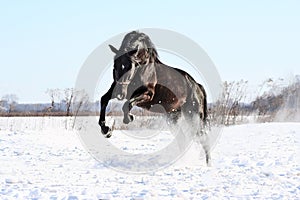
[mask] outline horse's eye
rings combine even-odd
[[[125,66],[123,64],[121,67],[123,71],[125,67]]]

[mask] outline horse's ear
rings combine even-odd
[[[110,48],[113,53],[117,54],[119,52],[114,46],[110,45],[109,46]]]

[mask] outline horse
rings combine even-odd
[[[123,123],[127,124],[135,119],[129,111],[135,106],[148,110],[152,112],[162,113],[166,115],[169,122],[175,125],[182,114],[188,120],[192,120],[195,115],[201,126],[197,131],[198,135],[206,134],[204,130],[207,120],[207,96],[204,88],[201,84],[197,83],[193,77],[183,70],[169,66],[161,62],[155,47],[147,34],[136,31],[132,31],[125,36],[119,49],[109,45],[112,52],[115,53],[114,60],[113,76],[114,80],[108,92],[101,97],[101,106],[99,124],[103,134],[107,137],[111,137],[111,129],[105,125],[105,109],[110,99],[115,98],[119,100],[127,99],[122,108],[124,114]],[[210,146],[206,143],[201,143],[205,153],[207,165],[210,165]]]

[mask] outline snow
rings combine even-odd
[[[85,149],[78,136],[76,131],[72,130],[72,120],[68,118],[0,118],[0,199],[300,199],[300,123],[276,123],[248,124],[226,127],[222,128],[222,134],[212,152],[212,167],[206,167],[200,148],[194,143],[185,155],[174,164],[166,168],[144,174],[133,174],[116,171],[95,160]],[[129,145],[126,150],[123,144],[118,143],[118,138],[125,138],[123,131],[115,131],[111,139],[117,145],[124,147],[126,151],[133,151]],[[145,149],[147,140],[143,140]],[[141,151],[142,145],[137,149]]]

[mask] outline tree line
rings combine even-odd
[[[254,93],[249,93],[247,89],[248,87],[248,81],[242,80],[229,82],[225,81],[223,84],[223,89],[222,94],[218,100],[218,101],[210,105],[209,112],[210,119],[213,123],[227,125],[246,122],[249,116],[255,117],[255,121],[263,122],[278,121],[300,121],[300,76],[295,76],[287,85],[284,79],[274,79],[270,78],[261,83]],[[252,101],[245,103],[247,99],[251,99],[252,96],[256,97]]]
[[[209,104],[209,119],[211,123],[227,125],[245,122],[249,116],[255,116],[258,121],[273,121],[278,119],[285,120],[300,120],[299,112],[300,106],[300,76],[295,76],[288,84],[284,84],[284,79],[268,79],[262,82],[257,88],[255,92],[248,92],[249,82],[244,80],[234,81],[230,82],[226,81],[223,84],[223,90],[221,95],[217,101]],[[45,104],[18,104],[18,97],[14,94],[8,94],[3,96],[0,101],[0,116],[66,116],[89,115],[99,115],[100,105],[99,101],[92,101],[84,90],[76,90],[73,88],[57,89],[48,89],[44,92],[49,96],[49,103]],[[108,106],[107,115],[122,115],[122,102],[115,101]],[[156,115],[154,114],[137,108],[132,111],[139,115]],[[252,100],[248,101],[253,97]]]
[[[15,94],[11,94],[5,95],[1,98],[0,103],[0,115],[3,116],[46,116],[44,115],[51,116],[71,116],[86,113],[91,112],[99,102],[93,102],[95,103],[90,102],[89,97],[84,90],[76,90],[73,88],[57,89],[48,89],[44,92],[49,96],[49,103],[43,103],[23,104],[17,103],[18,99]]]

